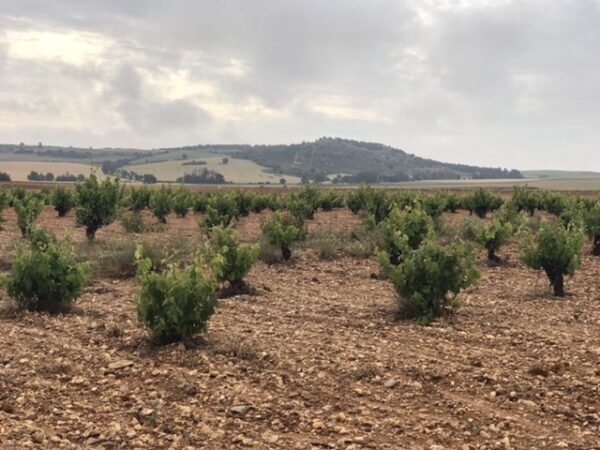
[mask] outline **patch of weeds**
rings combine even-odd
[[[330,231],[313,232],[300,245],[301,248],[314,252],[321,260],[330,260],[342,257],[366,258],[374,255],[378,244],[378,234],[375,232],[368,233],[363,230],[348,232]]]
[[[259,250],[258,259],[266,264],[271,265],[282,263],[283,259],[280,249],[275,246],[270,244],[265,237],[261,235],[259,239]]]
[[[368,364],[359,367],[351,371],[350,374],[351,379],[355,381],[371,380],[377,377],[381,377],[381,371],[374,365]]]
[[[13,319],[18,317],[22,312],[22,311],[19,307],[15,301],[7,299],[3,301],[0,296],[0,319]]]
[[[92,276],[97,279],[106,278],[112,279],[129,278],[136,276],[137,267],[135,261],[136,242],[129,240],[113,242],[96,242],[81,246],[79,250],[78,260],[92,261]],[[167,242],[163,243],[146,239],[139,242],[143,247],[143,257],[151,259],[153,270],[160,271],[164,269],[168,263],[176,263],[188,260],[193,253],[193,248],[187,240],[181,237],[177,237]]]
[[[255,342],[250,341],[246,339],[240,339],[234,335],[224,334],[214,335],[210,334],[208,339],[209,343],[209,351],[215,354],[229,357],[233,357],[242,360],[246,360],[250,361],[259,359],[260,353],[261,353]]]

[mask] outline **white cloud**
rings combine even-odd
[[[589,151],[599,145],[600,61],[596,56],[600,49],[600,3],[596,0],[375,0],[371,3],[360,0],[277,0],[214,2],[185,0],[176,4],[149,0],[88,2],[77,0],[5,2],[0,17],[0,89],[0,135],[4,141],[53,141],[63,145],[102,146],[112,145],[154,147],[209,142],[275,143],[300,141],[327,135],[383,142],[428,157],[451,161],[513,167],[583,167],[600,170],[600,154]]]
[[[5,37],[8,49],[8,57],[16,59],[42,60],[47,61],[58,60],[69,64],[80,65],[87,63],[94,63],[101,57],[107,46],[106,40],[100,36],[90,33],[74,32],[22,30],[8,30]]]

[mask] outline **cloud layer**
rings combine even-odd
[[[141,0],[115,1],[56,0],[52,2],[0,0],[0,141],[5,142],[44,142],[64,145],[141,147],[150,148],[201,143],[289,143],[325,136],[336,136],[387,143],[426,157],[449,161],[523,168],[562,168],[600,170],[600,1],[596,0],[421,0],[341,0],[177,1]]]

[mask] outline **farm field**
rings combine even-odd
[[[396,186],[407,188],[420,189],[474,189],[482,187],[499,190],[511,190],[515,186],[527,186],[531,188],[546,190],[569,191],[596,191],[600,190],[600,176],[572,177],[551,177],[545,178],[534,177],[515,180],[516,179],[466,180],[425,181],[398,183]]]
[[[75,175],[83,174],[88,177],[93,167],[82,163],[65,162],[25,161],[0,161],[0,172],[7,172],[11,177],[12,181],[27,181],[27,175],[32,171],[42,172],[44,173],[51,172],[56,176],[68,173]],[[98,176],[102,177],[101,171],[98,169]]]
[[[290,262],[270,265],[259,260],[249,273],[248,282],[257,291],[220,300],[205,337],[153,348],[137,318],[133,299],[139,287],[121,256],[137,242],[189,258],[203,237],[197,222],[205,215],[169,216],[166,224],[143,234],[128,234],[118,221],[99,230],[94,244],[86,243],[84,229],[75,228],[73,212],[61,218],[48,206],[37,221],[40,226],[59,235],[71,234],[78,258],[89,259],[97,268],[72,312],[54,315],[5,309],[0,320],[0,448],[116,448],[399,449],[591,449],[600,446],[600,258],[591,256],[589,243],[585,246],[582,266],[566,284],[567,297],[553,298],[543,276],[519,263],[517,243],[513,238],[500,252],[507,262],[494,268],[487,265],[482,251],[476,264],[482,279],[458,295],[462,308],[426,326],[395,319],[396,294],[390,282],[381,278],[376,257],[360,251],[344,252],[351,233],[366,234],[362,219],[345,208],[319,212],[308,223],[308,240],[299,246]],[[21,241],[14,209],[4,210],[0,244],[0,271],[8,269],[14,245]],[[259,238],[261,222],[272,214],[265,211],[240,218],[233,225],[241,241],[254,242]],[[469,213],[462,211],[442,216],[447,229],[459,227]],[[335,238],[340,251],[318,244]],[[0,306],[8,303],[5,291],[0,290]],[[149,223],[155,220],[146,211],[143,218]]]
[[[148,164],[133,164],[122,167],[126,170],[130,170],[143,174],[151,174],[157,177],[161,181],[173,181],[187,173],[192,173],[195,169],[200,171],[204,168],[216,171],[224,175],[226,181],[238,184],[253,183],[262,183],[279,184],[281,176],[266,172],[265,168],[249,160],[230,158],[228,164],[222,164],[222,160],[223,156],[214,156],[202,156],[194,159],[204,161],[206,165],[183,165],[194,160],[174,160],[146,163]],[[283,176],[289,184],[294,184],[299,183],[300,179],[296,176]]]

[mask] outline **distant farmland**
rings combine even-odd
[[[222,174],[227,182],[232,182],[238,184],[256,183],[263,182],[261,183],[279,184],[280,178],[285,178],[287,182],[291,184],[301,182],[298,177],[286,175],[279,175],[267,172],[265,168],[249,160],[236,159],[229,157],[227,165],[221,162],[226,155],[204,155],[195,159],[183,160],[173,160],[152,162],[144,164],[131,164],[123,167],[123,169],[135,172],[139,174],[151,174],[155,176],[161,181],[173,181],[187,173],[191,173],[195,170],[201,170],[204,168],[218,172]],[[201,165],[189,165],[194,160],[207,162]]]
[[[12,181],[27,181],[27,175],[32,171],[41,172],[45,173],[50,172],[56,176],[68,173],[75,175],[84,174],[87,178],[94,167],[90,165],[86,164],[67,162],[26,161],[0,161],[0,171],[8,173],[11,177]],[[98,169],[98,175],[103,175]]]

